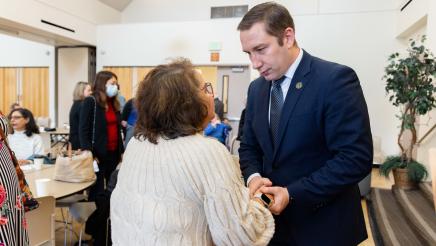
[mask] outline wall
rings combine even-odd
[[[139,22],[164,22],[187,21],[195,21],[210,20],[210,7],[223,6],[248,5],[251,7],[257,4],[266,1],[258,0],[247,1],[245,0],[198,0],[182,1],[162,0],[158,1],[140,0],[133,0],[122,13],[122,23]],[[295,14],[307,14],[316,12],[318,0],[301,0],[299,1],[277,1],[291,6]]]
[[[55,82],[54,75],[54,47],[52,46],[34,42],[2,34],[0,34],[0,58],[0,67],[49,67],[49,115],[51,119],[55,119],[54,94],[55,96],[54,86]]]
[[[65,123],[69,123],[69,112],[73,102],[73,93],[76,83],[80,81],[84,81],[87,82],[88,78],[88,48],[59,48],[58,51],[58,120],[58,126],[61,127]]]
[[[319,6],[315,3],[313,13],[319,13],[323,8],[324,14],[310,14],[309,7],[304,10],[306,14],[295,16],[297,39],[302,47],[310,53],[319,57],[348,65],[355,69],[360,79],[368,104],[370,115],[373,135],[382,137],[382,150],[387,154],[397,154],[396,138],[398,122],[395,116],[396,110],[388,101],[384,92],[383,71],[387,63],[387,56],[397,50],[399,43],[395,40],[396,32],[396,15],[397,11],[393,10],[395,1],[384,1],[378,5],[373,1],[369,1],[363,9],[361,1],[351,1],[348,5],[343,1],[336,0],[328,4],[324,1],[319,1]],[[196,64],[216,64],[220,65],[233,64],[249,64],[248,57],[241,50],[239,35],[235,28],[241,19],[230,19],[176,22],[137,23],[99,26],[97,30],[98,62],[97,67],[108,66],[151,66],[164,62],[167,57],[182,56],[188,57]],[[209,58],[208,44],[215,41],[222,42],[221,59],[219,63],[210,63]],[[252,79],[259,75],[256,71],[251,70]],[[241,91],[240,95],[245,95],[246,91]],[[317,1],[308,1],[307,5]]]
[[[193,21],[210,20],[210,7],[223,6],[248,5],[250,8],[259,3],[266,2],[265,0],[195,0],[184,1],[162,0],[157,1],[143,0],[133,0],[122,13],[122,23],[141,22],[164,22],[187,21]],[[398,5],[399,0],[385,0],[381,1],[377,0],[286,0],[277,0],[276,2],[287,6],[293,16],[320,14],[331,14],[357,12],[366,12],[386,10],[391,10]]]
[[[369,110],[372,134],[381,138],[382,151],[387,155],[397,154],[398,150],[396,143],[396,138],[398,121],[395,116],[396,110],[388,101],[384,88],[385,83],[382,79],[387,61],[387,57],[399,48],[399,43],[393,38],[395,35],[395,11],[370,12],[331,14],[315,16],[302,16],[296,18],[297,37],[300,41],[300,45],[310,53],[325,59],[348,65],[355,70],[360,80]],[[309,33],[304,30],[311,30]]]
[[[221,59],[219,64],[230,64],[248,63],[246,55],[241,52],[239,41],[239,36],[236,30],[237,20],[227,20],[188,22],[167,22],[151,23],[107,25],[99,26],[97,30],[97,67],[108,66],[152,66],[164,62],[168,57],[186,56],[190,58],[194,63],[203,65],[214,64],[209,61],[210,55],[208,48],[209,42],[217,41],[221,42],[223,48],[220,55]]]
[[[95,45],[96,41],[95,33],[97,24],[119,22],[121,17],[121,13],[95,0],[86,0],[70,1],[64,0],[60,1],[50,0],[16,0],[12,1],[4,0],[0,0],[0,29],[17,30],[25,31],[32,34],[46,37],[55,40],[61,40],[66,44],[86,44]],[[71,32],[42,23],[41,19],[75,30],[75,32]]]
[[[415,31],[421,28],[427,24],[428,10],[428,6],[431,1],[427,0],[422,0],[416,1],[416,0],[409,3],[403,10],[398,12],[397,21],[397,37],[406,39],[417,32]]]
[[[42,3],[53,8],[58,9],[62,11],[71,15],[87,21],[96,25],[101,24],[115,23],[121,21],[121,13],[117,10],[112,8],[97,0],[77,0],[73,1],[69,0],[36,0]]]

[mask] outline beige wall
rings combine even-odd
[[[58,103],[57,105],[58,109],[57,126],[61,126],[65,123],[69,123],[69,112],[73,102],[73,93],[75,86],[77,82],[82,81],[88,82],[88,48],[60,48],[58,51],[58,88],[57,92],[58,98]]]

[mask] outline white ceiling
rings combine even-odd
[[[101,2],[111,7],[120,11],[121,12],[129,5],[132,0],[98,0]]]

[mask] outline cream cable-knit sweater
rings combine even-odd
[[[274,234],[274,221],[270,212],[255,201],[249,199],[248,189],[243,185],[239,165],[235,164],[227,149],[216,140],[198,135],[182,137],[172,140],[158,139],[158,145],[132,138],[126,150],[119,174],[118,181],[111,198],[111,214],[112,238],[114,245],[214,245],[266,245]]]

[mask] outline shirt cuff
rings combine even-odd
[[[248,177],[246,185],[248,186],[246,187],[248,187],[251,180],[256,177],[260,177],[262,176],[258,173],[254,173],[252,174]]]

